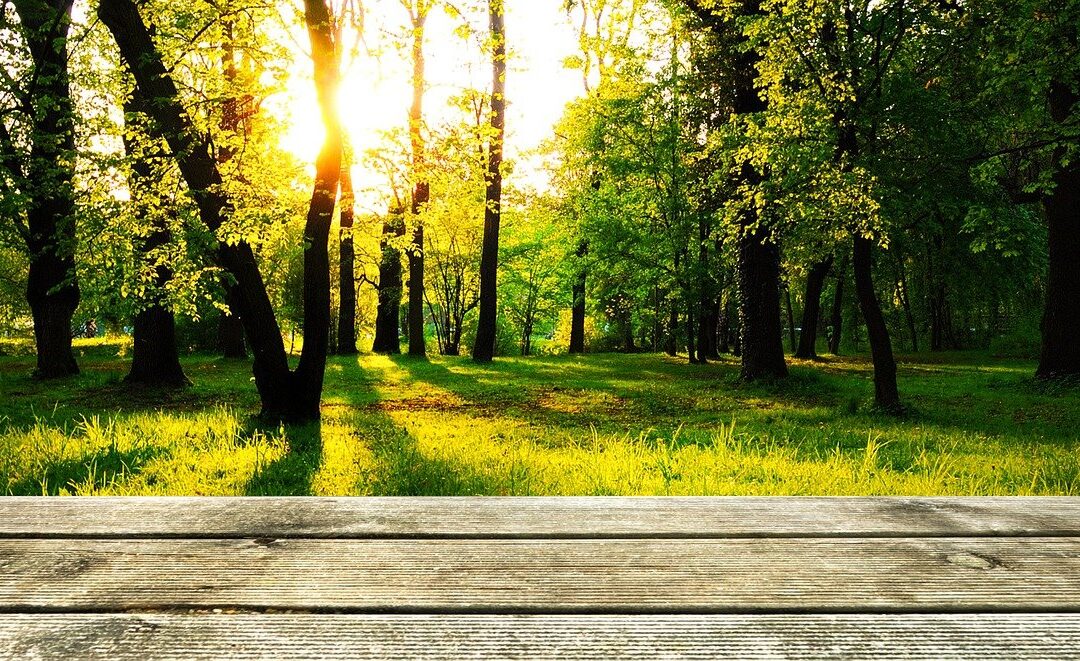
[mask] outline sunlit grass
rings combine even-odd
[[[501,360],[481,367],[464,358],[424,361],[376,356],[331,360],[321,426],[260,428],[250,419],[257,406],[247,364],[195,356],[184,364],[197,386],[178,395],[129,390],[120,383],[125,361],[112,346],[82,347],[84,374],[71,382],[49,385],[29,379],[30,357],[0,358],[0,492],[12,494],[435,495],[948,494],[1080,494],[1080,392],[1075,388],[1047,388],[1031,382],[1031,364],[975,354],[917,357],[901,362],[901,389],[912,411],[901,420],[879,415],[867,405],[872,386],[867,363],[859,358],[794,364],[792,379],[777,386],[740,385],[734,361],[698,367],[658,356],[604,356]]]

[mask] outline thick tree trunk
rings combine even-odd
[[[80,300],[80,291],[77,283],[74,256],[76,233],[73,195],[75,131],[69,84],[67,36],[69,32],[72,0],[60,0],[49,3],[21,0],[13,3],[23,26],[33,63],[34,91],[31,99],[33,132],[30,157],[25,171],[20,172],[28,197],[26,239],[29,256],[29,275],[26,296],[33,317],[37,356],[36,377],[59,378],[77,374],[79,370],[72,351],[72,319]]]
[[[382,258],[380,265],[380,279],[378,291],[378,304],[376,320],[376,331],[372,350],[376,353],[395,355],[401,353],[400,340],[400,307],[402,292],[402,276],[400,252],[387,237],[399,238],[404,236],[405,229],[400,210],[392,209],[383,225]]]
[[[155,305],[135,315],[134,321],[133,348],[133,358],[131,367],[125,381],[134,384],[169,387],[183,387],[190,384],[181,366],[177,347],[174,315],[162,306]]]
[[[1049,230],[1049,252],[1047,298],[1042,323],[1042,346],[1037,375],[1041,380],[1080,376],[1080,267],[1080,160],[1074,157],[1063,165],[1066,154],[1064,146],[1055,152],[1055,164],[1059,167],[1054,176],[1055,189],[1044,199],[1044,208]],[[1052,116],[1060,125],[1066,122],[1074,105],[1078,102],[1077,94],[1065,83],[1056,80],[1051,87],[1050,104]]]
[[[874,367],[875,402],[878,407],[889,412],[899,412],[902,408],[898,391],[896,376],[896,365],[892,350],[890,336],[879,303],[872,278],[872,241],[864,236],[856,236],[854,240],[853,261],[857,296],[867,329]]]
[[[571,315],[571,328],[569,348],[569,354],[581,354],[585,352],[586,291],[587,279],[587,270],[585,262],[588,252],[588,242],[581,240],[576,254],[578,259],[577,265],[578,269],[572,288],[573,301]]]
[[[483,246],[480,269],[480,288],[479,317],[473,356],[476,362],[490,362],[494,356],[496,342],[498,253],[501,215],[503,146],[505,129],[505,111],[506,43],[503,8],[503,0],[488,0],[491,39],[493,43],[493,74],[491,104],[491,121],[492,135],[488,148],[487,181]]]
[[[816,348],[821,304],[821,295],[828,275],[832,267],[834,257],[830,256],[824,260],[813,264],[808,272],[802,320],[802,328],[795,356],[802,359],[817,359],[817,354]]]
[[[355,355],[357,351],[356,310],[357,300],[355,270],[355,250],[353,232],[355,218],[354,199],[351,170],[351,159],[343,160],[339,182],[340,196],[339,294],[337,350],[338,355]]]
[[[753,232],[745,231],[739,240],[738,255],[740,344],[742,364],[741,377],[745,380],[785,378],[788,374],[783,347],[779,289],[780,263],[778,247],[764,236],[764,231],[760,228]]]
[[[830,320],[831,332],[829,336],[829,352],[833,355],[839,355],[841,346],[843,329],[844,295],[848,260],[846,256],[837,271]]]

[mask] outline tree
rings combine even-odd
[[[478,362],[489,362],[493,359],[495,350],[498,296],[497,287],[499,236],[501,213],[503,178],[502,171],[505,122],[506,43],[504,21],[503,0],[488,0],[488,7],[492,56],[492,89],[490,107],[490,119],[491,133],[487,150],[488,159],[483,248],[480,267],[480,284],[479,315],[473,359]]]
[[[748,381],[786,377],[788,372],[784,355],[780,309],[780,250],[767,217],[758,206],[757,191],[765,181],[767,174],[752,158],[742,157],[733,167],[735,188],[741,191],[741,201],[736,204],[737,244],[736,266],[739,294],[739,319],[741,343],[741,377]],[[688,5],[707,27],[732,46],[733,69],[732,88],[734,121],[743,127],[768,110],[768,104],[756,88],[756,74],[761,58],[756,41],[745,34],[747,22],[760,18],[763,14],[760,0],[742,0],[730,7],[708,0],[686,0]]]
[[[315,184],[304,233],[304,288],[305,343],[297,371],[290,371],[280,329],[250,245],[243,240],[219,242],[217,258],[235,279],[240,292],[241,318],[255,358],[253,369],[265,416],[292,421],[317,420],[328,345],[330,314],[328,239],[340,174],[342,139],[334,101],[340,76],[336,52],[338,32],[328,7],[320,0],[305,1],[305,18],[311,42],[317,91],[327,135],[316,163]],[[231,203],[222,189],[223,179],[206,138],[197,133],[183,107],[175,85],[133,0],[103,0],[98,7],[99,18],[110,30],[153,119],[154,130],[166,140],[198,206],[201,219],[212,232],[219,229],[231,210]]]
[[[424,243],[424,226],[420,220],[423,209],[430,199],[430,185],[424,172],[425,154],[423,104],[426,83],[424,46],[426,21],[433,5],[432,0],[402,0],[408,11],[412,30],[413,98],[409,116],[409,127],[412,164],[412,179],[414,183],[411,202],[411,214],[416,223],[412,233],[412,244],[409,250],[409,290],[408,309],[409,355],[421,357],[426,355],[424,302],[425,270]]]
[[[19,19],[18,32],[29,54],[30,69],[10,79],[9,97],[16,101],[16,106],[5,110],[0,122],[0,193],[23,200],[11,219],[24,243],[30,261],[26,295],[32,313],[37,351],[36,377],[45,378],[66,377],[80,372],[72,351],[72,319],[81,298],[75,268],[76,212],[74,194],[75,150],[75,122],[69,79],[69,36],[73,0],[19,0],[13,3]]]
[[[175,318],[165,299],[164,292],[172,278],[173,272],[167,261],[167,254],[162,251],[172,240],[167,209],[162,208],[153,191],[155,180],[152,159],[155,155],[150,136],[144,129],[146,115],[142,106],[144,99],[133,93],[125,102],[125,148],[131,163],[129,187],[136,215],[149,232],[140,249],[141,257],[151,264],[150,291],[133,319],[133,351],[131,368],[125,380],[129,383],[169,387],[182,387],[190,384],[181,366],[177,347]]]

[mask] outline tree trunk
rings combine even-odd
[[[30,100],[33,130],[30,156],[25,170],[16,169],[28,194],[26,240],[29,257],[29,275],[26,296],[33,318],[37,360],[35,376],[39,378],[59,378],[78,374],[79,370],[72,349],[72,319],[80,300],[74,257],[76,230],[74,214],[74,175],[75,129],[69,83],[67,39],[73,2],[69,0],[48,3],[19,0],[14,5],[25,33],[33,64],[34,95]]]
[[[184,387],[190,383],[182,369],[177,346],[174,315],[161,301],[164,290],[172,278],[172,268],[159,260],[154,267],[154,291],[147,307],[136,314],[133,323],[133,359],[126,383],[166,387]],[[140,96],[134,93],[125,103],[125,127],[123,140],[128,158],[132,159],[130,183],[131,203],[143,222],[151,224],[151,232],[139,248],[142,260],[159,259],[155,252],[170,243],[171,237],[166,218],[161,214],[147,214],[149,199],[154,183],[152,166],[147,159],[151,144],[143,129],[145,124]]]
[[[503,147],[505,128],[505,108],[506,44],[503,5],[503,0],[488,0],[491,39],[493,43],[493,74],[491,104],[491,121],[492,135],[488,149],[488,161],[484,233],[480,272],[480,284],[479,319],[472,359],[478,362],[490,362],[494,356],[496,339],[498,254],[501,213]]]
[[[423,99],[425,87],[425,67],[424,40],[426,19],[429,5],[418,3],[412,10],[413,36],[413,101],[410,111],[410,139],[411,143],[413,176],[415,183],[412,199],[412,215],[415,225],[409,257],[409,287],[408,320],[409,356],[426,357],[424,302],[425,259],[424,254],[424,230],[420,215],[430,199],[430,186],[424,179],[425,146],[422,133],[423,117]]]
[[[857,295],[867,329],[874,367],[875,402],[878,407],[888,412],[896,413],[902,410],[897,386],[895,362],[888,330],[879,303],[872,278],[872,243],[870,239],[860,235],[854,238],[853,263]]]
[[[802,328],[795,356],[802,359],[817,359],[816,349],[820,312],[821,295],[828,275],[833,263],[833,258],[830,254],[828,258],[811,266],[807,278],[805,298],[802,319]]]
[[[829,336],[829,353],[835,356],[839,354],[842,340],[843,326],[844,296],[848,260],[846,256],[842,261],[836,275],[836,281],[832,304],[830,325],[832,330]]]
[[[573,300],[571,320],[571,328],[569,348],[569,354],[581,354],[585,352],[586,291],[587,280],[587,269],[585,263],[589,247],[587,241],[581,241],[577,250],[578,268],[572,288]]]
[[[355,202],[351,170],[352,158],[343,159],[339,182],[340,194],[340,222],[339,271],[339,295],[337,349],[339,355],[347,356],[357,354],[356,311],[357,300],[355,270],[355,249],[353,231],[355,220]]]
[[[797,337],[794,319],[794,314],[791,300],[790,285],[784,287],[785,305],[789,335],[789,344],[790,350],[793,354],[797,349]]]
[[[235,278],[240,296],[242,322],[254,355],[253,370],[265,417],[290,421],[306,421],[318,418],[329,321],[329,261],[326,249],[340,163],[340,129],[334,118],[333,103],[338,78],[337,59],[331,34],[333,22],[325,5],[318,0],[306,0],[305,5],[320,103],[327,126],[327,138],[316,164],[316,184],[305,230],[305,329],[308,333],[297,373],[290,372],[283,338],[251,246],[245,242],[218,244],[218,262]],[[153,126],[168,143],[198,207],[200,216],[210,231],[216,231],[232,209],[222,190],[223,181],[206,139],[195,131],[179,100],[178,92],[132,0],[101,0],[97,14],[116,39],[124,61],[135,76],[140,96],[154,101],[146,106],[154,119]]]
[[[399,238],[404,236],[405,228],[400,209],[391,209],[383,227],[382,258],[380,265],[380,278],[378,290],[378,304],[376,320],[376,331],[372,350],[376,353],[396,355],[401,353],[400,340],[400,307],[402,292],[402,276],[400,252],[387,237]]]
[[[1041,380],[1080,376],[1080,341],[1077,337],[1080,332],[1080,215],[1080,160],[1074,157],[1066,162],[1066,148],[1062,147],[1055,151],[1055,164],[1059,168],[1054,176],[1055,189],[1044,199],[1044,208],[1049,230],[1049,252],[1047,298],[1041,327],[1042,346],[1037,375]],[[1078,101],[1078,95],[1064,82],[1055,80],[1051,86],[1050,101],[1051,114],[1056,122],[1063,124],[1069,119],[1072,108]]]
[[[247,355],[243,324],[240,318],[240,295],[236,286],[230,285],[226,291],[229,314],[222,314],[218,323],[218,349],[225,359],[245,359]],[[232,160],[236,152],[234,146],[239,138],[247,138],[241,118],[240,100],[233,96],[227,96],[222,103],[222,118],[221,127],[227,137],[217,146],[217,161],[223,167]],[[234,29],[235,19],[231,16],[227,15],[222,17],[223,41],[223,73],[227,85],[232,86],[237,83],[237,65],[234,44]]]
[[[742,364],[741,378],[748,381],[786,377],[788,373],[783,349],[779,289],[780,264],[778,247],[764,236],[764,231],[760,228],[753,232],[744,231],[739,240],[738,255],[740,344]]]

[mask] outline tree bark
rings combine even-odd
[[[356,311],[357,299],[355,273],[355,250],[353,232],[355,219],[354,196],[351,169],[351,159],[343,158],[339,184],[340,194],[339,294],[337,353],[344,356],[357,354]]]
[[[382,259],[379,270],[380,278],[378,289],[378,305],[376,319],[376,330],[372,350],[376,353],[396,355],[401,353],[400,338],[400,307],[403,287],[400,251],[395,246],[392,240],[405,236],[405,226],[400,209],[391,209],[383,226]]]
[[[1037,377],[1041,379],[1054,379],[1080,376],[1080,340],[1076,339],[1080,331],[1080,213],[1080,160],[1073,158],[1066,162],[1066,148],[1062,147],[1055,151],[1055,164],[1059,167],[1054,176],[1054,190],[1045,197],[1043,203],[1049,231],[1049,252],[1047,298],[1041,327],[1042,345]],[[1078,102],[1078,94],[1064,81],[1053,81],[1050,93],[1050,107],[1053,120],[1063,125],[1070,117],[1071,110]]]
[[[860,235],[854,238],[853,263],[857,296],[866,325],[874,367],[875,402],[878,407],[888,412],[896,413],[902,410],[896,379],[896,366],[888,331],[875,290],[872,278],[872,243],[870,239]]]
[[[588,242],[583,240],[579,244],[576,254],[578,261],[577,265],[578,269],[572,287],[573,302],[571,314],[571,328],[569,348],[569,354],[583,354],[585,350],[586,293],[587,279],[587,270],[585,262],[589,250]]]
[[[752,232],[744,230],[739,239],[738,254],[740,345],[742,363],[741,378],[748,381],[786,377],[788,373],[783,348],[779,290],[780,264],[778,247],[763,236],[764,230],[760,228]]]
[[[496,342],[498,253],[501,215],[503,146],[505,129],[505,111],[506,43],[503,4],[503,0],[488,0],[490,31],[493,47],[493,72],[491,106],[491,121],[492,135],[488,148],[488,161],[484,233],[480,272],[480,286],[479,319],[472,359],[478,362],[490,362],[494,356]]]
[[[802,328],[795,356],[802,359],[814,359],[818,358],[816,349],[821,303],[821,295],[828,275],[832,267],[833,259],[831,255],[824,260],[813,264],[808,272],[802,320]]]
[[[33,84],[27,104],[31,107],[32,141],[29,161],[20,178],[27,194],[26,239],[29,256],[29,272],[26,296],[33,318],[37,360],[35,377],[48,379],[65,377],[80,373],[72,349],[72,318],[81,298],[76,276],[74,252],[76,237],[74,187],[75,128],[69,82],[68,36],[73,2],[69,0],[54,0],[48,3],[34,0],[20,0],[14,3],[33,61]]]

